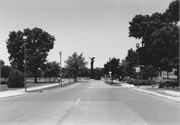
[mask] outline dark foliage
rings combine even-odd
[[[151,85],[156,84],[156,81],[154,80],[147,80],[137,79],[139,80],[135,79],[131,79],[127,81],[129,84],[134,84],[134,86],[138,86],[136,85],[139,84],[139,86],[144,85]]]
[[[26,53],[26,69],[32,72],[34,77],[35,82],[37,82],[37,72],[38,68],[41,68],[46,61],[47,55],[48,57],[48,52],[52,49],[53,49],[55,39],[54,36],[53,36],[47,32],[42,30],[42,29],[35,27],[37,28],[30,29],[28,28],[23,31],[14,31],[10,32],[8,40],[6,42],[7,48],[10,55],[9,60],[11,62],[11,66],[14,68],[19,70],[23,72],[24,70],[24,63],[25,51]],[[23,36],[26,35],[28,39],[24,40],[23,41]]]
[[[142,39],[141,44],[142,42],[142,45],[139,49],[140,62],[142,61],[143,65],[151,65],[155,67],[160,68],[165,71],[172,71],[172,67],[178,69],[179,65],[178,58],[179,60],[179,25],[178,27],[177,23],[179,20],[179,0],[177,0],[170,3],[168,8],[166,9],[164,13],[160,13],[156,12],[151,15],[142,15],[140,14],[135,16],[129,24],[130,24],[129,29],[129,37],[133,37],[137,39]]]
[[[15,69],[11,69],[10,74],[9,72],[9,77],[7,85],[9,88],[24,87],[24,77],[23,73],[19,72],[21,71]]]
[[[174,90],[174,88],[179,86],[179,83],[176,81],[163,81],[165,82],[161,82],[159,85],[159,88],[173,88]]]

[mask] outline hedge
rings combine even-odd
[[[156,81],[154,80],[149,80],[137,79],[139,80],[135,79],[131,79],[127,81],[129,84],[134,84],[136,87],[137,83],[139,83],[139,87],[141,85],[151,85],[156,84]]]

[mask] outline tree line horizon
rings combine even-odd
[[[140,15],[142,14],[135,15],[129,23],[129,37],[132,37],[136,39],[141,39],[141,45],[138,50],[139,56],[139,65],[144,65],[143,69],[142,67],[141,77],[145,79],[156,77],[158,72],[165,71],[170,72],[174,69],[177,69],[176,73],[179,82],[179,28],[178,24],[179,20],[179,1],[175,0],[170,3],[168,8],[162,13],[155,12],[151,15]],[[59,65],[56,61],[48,62],[47,58],[49,51],[53,49],[54,43],[56,40],[54,36],[45,31],[40,28],[36,27],[32,29],[27,28],[22,31],[13,31],[9,33],[9,37],[6,42],[7,49],[9,54],[10,54],[9,58],[10,64],[12,68],[20,70],[22,72],[24,72],[24,55],[26,51],[26,57],[27,73],[31,74],[34,78],[35,82],[37,82],[37,77],[40,69],[46,71],[45,75],[54,75],[59,76]],[[101,72],[101,75],[109,75],[109,71],[111,70],[113,76],[120,76],[123,78],[127,76],[136,77],[136,75],[134,67],[137,66],[137,51],[130,48],[128,52],[126,57],[120,61],[120,59],[113,58],[105,63],[103,68],[99,68],[99,72]],[[81,52],[78,56],[78,54],[75,52],[66,59],[64,70],[61,66],[63,72],[67,75],[68,74],[74,75],[75,77],[78,75],[88,75],[87,61]],[[6,66],[3,64],[3,60],[1,60],[1,67]],[[25,42],[23,36],[28,36]],[[24,51],[25,47],[26,44],[26,50]],[[3,77],[3,71],[2,74]]]

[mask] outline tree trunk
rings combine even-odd
[[[37,72],[35,70],[34,75],[34,82],[37,83]]]
[[[49,81],[51,81],[51,77],[49,77]]]
[[[75,74],[74,78],[74,82],[77,82],[77,78]]]
[[[76,72],[74,72],[74,82],[76,82]]]

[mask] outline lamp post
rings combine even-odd
[[[26,80],[26,44],[27,36],[23,36],[24,44],[24,68],[25,78],[24,82],[25,92],[27,91]]]
[[[136,43],[137,51],[137,68],[139,64],[139,57],[138,53],[139,47],[139,43]],[[137,89],[139,89],[139,84],[138,80],[139,76],[139,72],[137,72]]]
[[[59,51],[60,59],[60,73],[59,71],[60,77],[60,83],[62,88],[62,84],[61,75],[61,68],[62,66],[61,61],[61,57],[62,53],[63,52]]]

